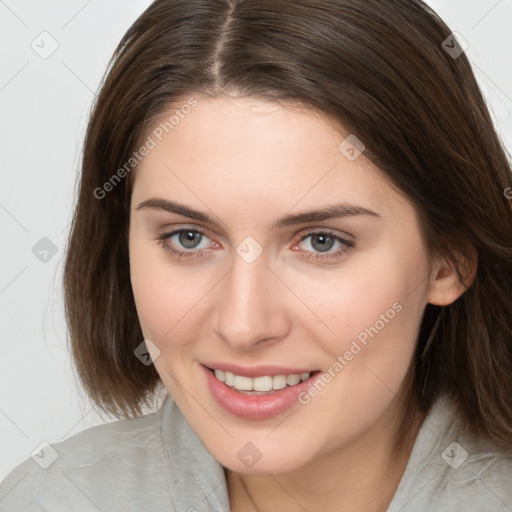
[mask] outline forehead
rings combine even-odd
[[[371,204],[372,208],[390,209],[411,208],[406,199],[393,188],[379,170],[362,154],[356,159],[346,157],[342,150],[346,148],[348,134],[337,130],[329,119],[313,109],[295,104],[284,105],[252,97],[240,98],[221,96],[212,98],[194,95],[195,106],[186,109],[187,99],[177,101],[148,128],[144,137],[152,147],[134,170],[134,201],[146,199],[150,196],[177,198],[185,197],[197,207],[204,207],[207,200],[221,208],[231,204],[262,210],[289,210],[299,203],[305,207],[341,201]]]

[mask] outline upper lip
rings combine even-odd
[[[294,367],[289,367],[274,365],[261,365],[255,366],[232,364],[233,363],[210,362],[202,364],[210,370],[216,369],[230,372],[236,375],[249,377],[253,378],[265,376],[285,375],[296,374],[310,373],[316,370]]]

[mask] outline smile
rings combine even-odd
[[[311,373],[307,372],[299,374],[279,375],[269,375],[253,378],[245,376],[232,374],[232,372],[215,369],[214,374],[217,379],[227,385],[227,386],[245,394],[258,395],[262,395],[271,394],[278,390],[288,387],[292,387],[308,379]]]
[[[301,407],[298,397],[301,393],[306,391],[322,375],[322,371],[306,371],[302,369],[271,366],[252,368],[217,363],[209,365],[200,365],[203,371],[206,386],[212,398],[225,411],[232,415],[253,420],[265,420],[279,415],[294,407]],[[224,366],[223,370],[217,366]]]

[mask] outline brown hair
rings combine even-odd
[[[422,230],[430,252],[447,256],[463,281],[465,264],[476,251],[479,266],[473,283],[459,299],[447,307],[427,305],[410,374],[409,408],[426,411],[442,391],[453,395],[466,422],[481,436],[493,440],[500,449],[507,450],[512,444],[512,205],[504,192],[511,184],[511,169],[466,56],[450,54],[443,45],[452,32],[422,0],[243,0],[157,0],[133,23],[116,50],[90,118],[84,148],[78,200],[69,243],[64,278],[66,311],[74,360],[83,386],[100,409],[121,418],[139,415],[161,382],[153,365],[145,366],[134,356],[134,349],[143,341],[130,283],[127,234],[131,180],[121,179],[100,198],[98,192],[127,161],[150,123],[178,98],[193,96],[194,91],[213,96],[222,92],[257,96],[271,101],[300,102],[336,121],[345,132],[355,134],[366,146],[365,154],[414,205],[422,220]],[[404,434],[409,414],[401,422]]]

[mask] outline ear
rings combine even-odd
[[[430,284],[427,296],[427,301],[431,304],[441,306],[449,305],[459,298],[469,287],[473,283],[476,276],[478,261],[477,252],[472,246],[469,251],[470,257],[463,257],[459,252],[455,256],[456,261],[451,260],[444,256],[438,256],[433,258]],[[464,284],[460,281],[455,269],[457,264],[464,279]]]

